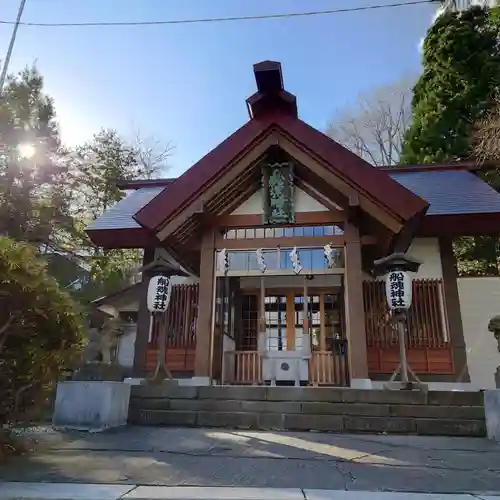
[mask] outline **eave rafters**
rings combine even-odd
[[[214,196],[201,206],[199,210],[184,222],[172,233],[172,237],[177,241],[182,244],[187,242],[196,235],[200,227],[205,223],[210,223],[212,219],[222,214],[230,212],[236,208],[258,190],[261,182],[260,173],[260,162],[251,166],[236,179],[225,187]]]

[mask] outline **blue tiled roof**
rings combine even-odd
[[[132,229],[141,227],[133,217],[136,213],[162,191],[166,187],[146,187],[137,190],[128,195],[107,211],[91,223],[86,229],[91,230],[120,229]]]
[[[405,187],[430,203],[427,215],[448,215],[482,213],[500,213],[500,194],[471,172],[464,170],[438,170],[434,171],[400,172],[395,171],[388,172],[391,177]]]
[[[394,171],[387,172],[392,178],[405,187],[430,203],[427,215],[444,215],[482,213],[500,213],[500,194],[483,181],[467,170],[405,171]],[[146,187],[137,190],[127,196],[104,214],[89,225],[87,230],[112,229],[123,229],[137,228],[141,226],[132,218],[136,213],[162,191],[166,187]]]

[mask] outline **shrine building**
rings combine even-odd
[[[95,302],[129,314],[135,326],[126,349],[132,377],[146,377],[157,365],[159,324],[154,324],[146,306],[148,279],[157,271],[148,265],[163,257],[186,276],[176,276],[167,317],[167,365],[175,376],[197,385],[219,384],[256,385],[264,383],[338,386],[370,388],[389,378],[399,364],[398,339],[388,309],[383,281],[373,277],[373,261],[395,252],[404,252],[423,263],[413,277],[413,302],[408,315],[407,347],[409,367],[425,382],[446,384],[471,383],[470,363],[475,352],[468,352],[466,337],[475,338],[472,307],[488,314],[476,300],[479,291],[467,285],[462,291],[455,267],[451,240],[459,236],[496,234],[500,233],[500,195],[476,175],[479,166],[470,162],[445,165],[418,165],[376,168],[300,119],[297,98],[285,89],[281,64],[266,60],[253,66],[257,91],[245,101],[250,119],[178,178],[120,182],[118,186],[131,193],[87,227],[88,235],[99,248],[144,248],[144,269],[141,282],[121,292]]]

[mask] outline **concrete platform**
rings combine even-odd
[[[311,432],[269,432],[187,428],[127,427],[97,435],[76,432],[58,433],[42,428],[23,433],[39,441],[37,453],[12,458],[7,465],[0,467],[0,481],[83,483],[177,487],[181,486],[230,488],[267,488],[313,490],[352,490],[356,491],[491,495],[500,494],[500,445],[486,439],[409,436],[332,434]]]

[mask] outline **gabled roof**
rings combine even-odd
[[[253,118],[173,182],[167,192],[161,192],[134,216],[137,222],[148,229],[156,231],[163,225],[181,212],[202,193],[230,170],[233,162],[243,156],[265,137],[275,132],[278,143],[280,135],[286,137],[302,150],[321,161],[323,165],[341,178],[359,192],[369,197],[393,215],[405,222],[425,212],[428,206],[425,201],[396,182],[385,172],[374,167],[327,136],[307,124],[298,118],[294,97],[284,90],[280,64],[268,61],[254,66],[254,71],[259,91],[247,101],[252,111]]]

